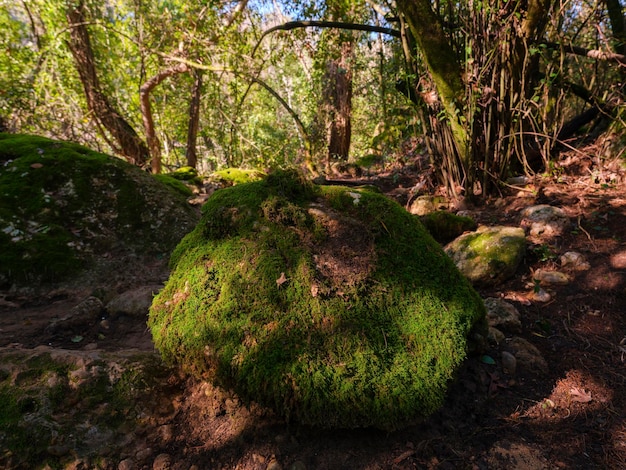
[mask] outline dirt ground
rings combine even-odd
[[[356,430],[323,431],[286,423],[254,404],[246,406],[230,393],[172,372],[167,386],[160,393],[160,400],[170,404],[173,412],[141,430],[147,450],[143,462],[138,456],[133,463],[111,460],[102,468],[251,469],[562,469],[626,469],[626,191],[622,178],[608,180],[576,167],[569,175],[566,167],[558,177],[538,178],[522,190],[507,187],[504,197],[465,207],[478,222],[487,225],[519,225],[519,210],[537,203],[561,207],[573,221],[572,229],[559,238],[530,244],[526,259],[513,279],[498,287],[479,290],[483,298],[500,296],[514,305],[521,314],[522,329],[516,332],[506,331],[507,340],[516,335],[536,346],[547,363],[547,369],[519,368],[513,376],[502,371],[501,348],[493,345],[484,353],[496,361],[491,365],[482,357],[469,357],[441,410],[425,421],[398,431]],[[27,349],[42,345],[79,351],[83,349],[123,350],[130,349],[153,350],[150,335],[143,318],[104,318],[80,331],[80,336],[51,332],[47,326],[91,292],[74,285],[43,293],[29,291],[0,293],[0,348]],[[568,285],[550,287],[551,300],[542,303],[532,300],[532,272],[539,268],[562,270],[557,256],[568,251],[579,251],[589,262],[590,270],[566,273],[573,279]],[[154,260],[146,270],[146,265],[120,267],[118,276],[108,282],[120,290],[161,280],[167,275],[165,265]],[[396,188],[386,188],[404,204],[411,192],[398,190],[398,184],[409,190],[414,182],[408,177],[393,180]]]

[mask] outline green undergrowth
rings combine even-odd
[[[225,183],[233,185],[253,182],[262,179],[265,175],[264,173],[258,170],[250,169],[230,168],[226,168],[213,173],[213,177],[218,179]]]
[[[164,290],[155,298],[148,321],[156,345],[166,360],[180,364],[187,370],[237,392],[242,398],[265,404],[292,421],[326,427],[364,427],[396,428],[427,415],[441,407],[447,387],[469,350],[469,338],[484,327],[484,308],[480,298],[416,218],[395,203],[376,193],[333,186],[317,187],[303,180],[296,172],[271,173],[265,180],[219,190],[204,204],[202,221],[179,245],[171,257],[173,272]]]
[[[181,192],[159,182],[143,171],[119,159],[95,152],[76,144],[27,135],[0,134],[0,283],[33,283],[63,280],[88,265],[95,256],[112,252],[168,253],[195,224],[197,217]]]

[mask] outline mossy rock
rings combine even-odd
[[[446,211],[435,211],[420,217],[420,220],[432,236],[440,243],[444,244],[451,241],[465,232],[476,230],[477,224],[471,217],[459,216]]]
[[[203,218],[194,231],[185,237],[171,257],[173,272],[164,290],[153,300],[149,320],[154,342],[166,360],[183,365],[184,369],[235,391],[246,400],[254,400],[297,422],[325,427],[364,427],[396,428],[432,413],[442,405],[447,388],[468,352],[471,337],[485,327],[485,312],[482,300],[416,218],[394,202],[377,193],[334,186],[316,187],[290,171],[270,174],[265,180],[218,190],[203,207]]]
[[[462,235],[447,245],[445,250],[462,273],[475,285],[497,285],[513,276],[524,257],[526,249],[526,237],[523,229],[518,227],[492,226],[493,227],[482,226],[476,231]]]
[[[110,252],[168,255],[184,235],[194,227],[198,217],[194,209],[187,204],[185,196],[137,168],[117,158],[95,152],[76,144],[56,141],[36,136],[0,134],[0,285],[12,283],[33,285],[40,282],[60,281],[88,266],[92,260]]]
[[[258,170],[250,169],[230,168],[226,168],[213,173],[212,177],[217,179],[224,183],[231,185],[248,183],[260,180],[267,175]]]

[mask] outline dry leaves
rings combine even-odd
[[[276,279],[276,283],[279,288],[288,281],[288,278],[286,277],[284,272],[281,272],[280,278]]]
[[[577,387],[572,387],[570,390],[570,394],[572,401],[582,403],[589,403],[592,399],[591,393]]]

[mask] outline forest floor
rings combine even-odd
[[[508,188],[502,196],[465,207],[478,223],[489,225],[519,225],[519,210],[535,204],[550,204],[562,208],[572,220],[572,230],[559,237],[529,246],[527,258],[512,280],[492,288],[478,289],[483,298],[500,297],[514,305],[521,314],[521,329],[506,336],[519,336],[537,347],[548,368],[519,368],[512,376],[502,370],[500,347],[493,345],[485,352],[496,364],[479,357],[468,358],[440,411],[421,423],[393,432],[374,430],[318,430],[286,423],[255,404],[247,406],[230,393],[170,370],[161,388],[152,390],[153,399],[171,409],[157,419],[144,421],[126,446],[137,446],[136,451],[102,458],[97,468],[291,470],[336,469],[626,469],[626,190],[621,176],[609,180],[579,165],[564,169],[558,177],[538,177],[523,190]],[[69,285],[43,296],[0,292],[0,350],[27,350],[41,346],[72,351],[79,356],[84,351],[154,351],[144,318],[118,318],[103,337],[100,323],[84,330],[80,341],[50,332],[46,325],[75,305],[88,293]],[[561,270],[557,255],[573,250],[585,255],[591,269],[574,273],[569,284],[550,288],[551,300],[543,303],[532,300],[532,272],[539,268]],[[167,274],[164,265],[155,261],[150,265],[122,266],[110,283],[147,285]],[[387,189],[397,197],[399,184],[410,190],[416,177],[407,169]],[[65,468],[92,468],[87,461],[77,461]]]

